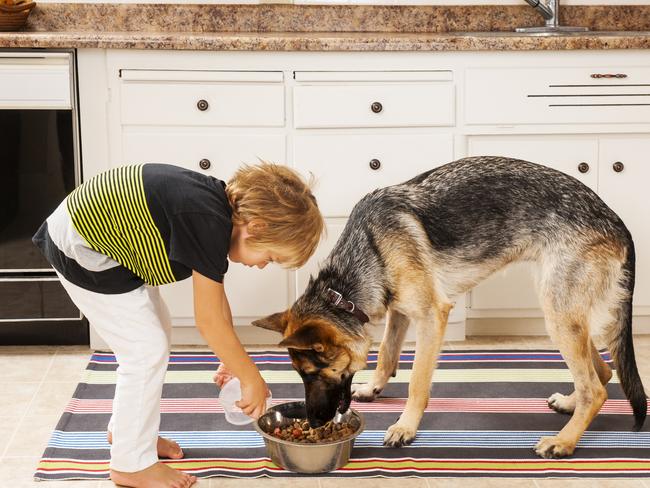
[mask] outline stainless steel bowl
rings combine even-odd
[[[282,440],[268,433],[273,431],[277,427],[283,428],[297,421],[304,422],[307,416],[305,402],[298,401],[280,404],[272,407],[254,423],[255,429],[263,438],[270,457],[275,464],[288,470],[299,473],[325,473],[339,468],[348,463],[354,443],[354,439],[363,431],[365,423],[360,413],[352,409],[348,409],[344,414],[337,413],[333,421],[337,423],[346,422],[350,423],[356,429],[352,435],[342,440],[314,444],[293,442]]]

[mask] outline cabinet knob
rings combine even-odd
[[[202,99],[197,102],[197,108],[201,111],[205,111],[209,108],[209,104],[206,100]]]
[[[624,169],[624,165],[622,162],[618,161],[614,163],[613,164],[613,170],[618,173],[622,172]]]
[[[372,112],[376,113],[380,113],[383,109],[383,107],[381,103],[379,102],[374,102],[371,104],[371,108]]]
[[[578,166],[578,171],[583,174],[588,172],[590,168],[588,163],[584,162],[581,162]]]
[[[211,163],[209,159],[204,158],[199,161],[199,165],[201,169],[206,170],[207,170],[211,167]]]
[[[370,168],[373,170],[378,170],[381,166],[381,162],[377,159],[372,159],[369,163]]]

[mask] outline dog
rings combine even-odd
[[[288,348],[292,363],[304,382],[308,422],[316,428],[349,408],[351,400],[374,401],[395,372],[407,328],[413,324],[416,334],[416,350],[406,406],[398,421],[387,429],[383,444],[394,448],[412,443],[429,398],[431,382],[454,297],[463,294],[496,271],[515,261],[531,261],[538,271],[537,284],[548,333],[558,347],[574,379],[575,391],[569,395],[555,393],[547,399],[549,408],[572,416],[557,435],[542,437],[533,449],[542,458],[558,458],[572,455],[579,440],[607,398],[606,385],[613,373],[597,351],[592,336],[603,338],[612,355],[622,387],[632,407],[637,431],[646,420],[646,397],[636,365],[631,328],[635,265],[633,238],[621,219],[590,189],[572,177],[542,165],[506,157],[486,156],[465,158],[440,166],[405,182],[373,191],[355,205],[339,240],[305,290],[290,309],[253,322],[257,326],[283,333],[280,346]],[[364,368],[371,341],[365,323],[386,320],[376,371],[368,384],[352,384],[354,373]]]

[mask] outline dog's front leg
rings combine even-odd
[[[400,447],[413,442],[421,419],[429,400],[432,376],[442,344],[451,304],[442,304],[428,314],[415,320],[416,328],[416,349],[413,369],[409,385],[409,394],[404,411],[396,423],[389,427],[384,438],[384,445],[392,447]]]
[[[352,396],[355,401],[370,402],[374,400],[381,392],[389,380],[390,377],[395,375],[399,361],[399,357],[406,332],[408,328],[409,322],[408,318],[404,315],[392,309],[389,313],[378,355],[378,362],[372,378],[368,383],[352,385]]]

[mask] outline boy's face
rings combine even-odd
[[[247,240],[251,235],[249,231],[250,224],[235,225],[233,229],[228,257],[230,261],[243,264],[250,267],[256,266],[262,270],[269,262],[278,262],[278,257],[268,250],[254,248],[247,244]]]

